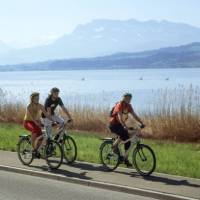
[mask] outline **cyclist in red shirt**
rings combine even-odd
[[[129,139],[128,128],[125,122],[128,118],[129,113],[130,114],[140,123],[142,128],[146,127],[145,126],[141,119],[138,116],[134,111],[130,103],[132,98],[132,95],[129,93],[125,93],[123,96],[121,101],[117,103],[113,109],[111,114],[110,119],[109,127],[111,131],[112,132],[118,135],[119,137],[113,145],[113,151],[116,152],[117,150],[118,144],[122,141]],[[128,167],[131,166],[132,166],[128,159],[128,155],[125,159],[124,157],[124,162]],[[125,150],[126,152],[129,148],[131,143],[130,142],[126,142],[128,143],[125,143]]]

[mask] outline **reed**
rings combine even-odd
[[[179,87],[173,90],[161,90],[157,92],[157,96],[155,99],[155,104],[145,115],[147,118],[150,126],[153,133],[152,137],[162,139],[169,139],[174,141],[189,142],[200,142],[200,98],[199,100],[200,94],[200,89],[197,87],[195,88],[191,86],[189,88]]]
[[[153,105],[148,109],[139,114],[144,120],[147,126],[143,133],[145,137],[183,142],[200,142],[200,89],[197,87],[195,88],[191,86],[189,88],[185,88],[180,86],[172,90],[169,89],[156,91]],[[69,109],[73,116],[74,120],[74,128],[78,130],[90,131],[99,132],[108,132],[108,128],[107,128],[109,116],[109,106],[96,106],[82,105],[77,103],[71,104]],[[17,102],[13,103],[6,101],[5,96],[1,92],[0,99],[0,122],[5,122],[22,124],[25,111],[25,105],[21,102]]]

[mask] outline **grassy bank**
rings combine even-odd
[[[200,172],[199,174],[200,164],[200,144],[193,144],[177,143],[173,142],[145,139],[144,143],[148,144],[152,147],[155,152],[157,159],[157,167],[156,171],[166,173],[197,178],[200,178]],[[99,163],[99,147],[101,143],[100,138],[105,135],[93,132],[81,132],[73,131],[71,135],[75,138],[78,148],[78,160]],[[15,124],[11,124],[1,123],[0,126],[0,149],[12,151],[16,151],[16,144],[18,140],[18,136],[22,133],[27,132],[20,126]]]

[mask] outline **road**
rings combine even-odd
[[[124,193],[116,192],[100,189],[74,184],[53,180],[49,180],[41,178],[24,175],[13,173],[8,172],[0,171],[0,200],[22,200],[26,199],[31,200],[61,200],[65,199],[74,200],[102,200],[100,199],[107,200],[122,200],[120,199],[127,200],[153,200],[152,198],[144,197],[137,196]]]
[[[47,166],[45,160],[34,160],[30,167],[22,165],[17,157],[16,152],[0,151],[0,165],[21,168],[25,170],[32,170],[36,172],[42,173],[42,172],[54,175],[58,175],[64,177],[71,178],[75,178],[86,181],[96,181],[100,183],[107,182],[105,183],[119,185],[124,187],[137,188],[171,194],[193,198],[200,199],[200,179],[195,179],[184,177],[162,174],[155,173],[148,177],[142,177],[136,173],[134,169],[119,168],[114,171],[109,173],[102,168],[102,165],[91,163],[81,162],[77,162],[72,165],[66,165],[64,162],[58,170],[50,172],[47,171]]]

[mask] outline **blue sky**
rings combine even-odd
[[[133,18],[140,20],[151,20],[149,19],[161,20],[165,19],[170,21],[187,23],[192,25],[200,27],[200,11],[199,13],[200,4],[200,0],[0,0],[0,41],[3,41],[13,46],[20,47],[24,47],[37,45],[52,41],[62,35],[70,32],[79,24],[83,24],[95,19],[103,18],[106,19],[119,19],[123,20]]]

